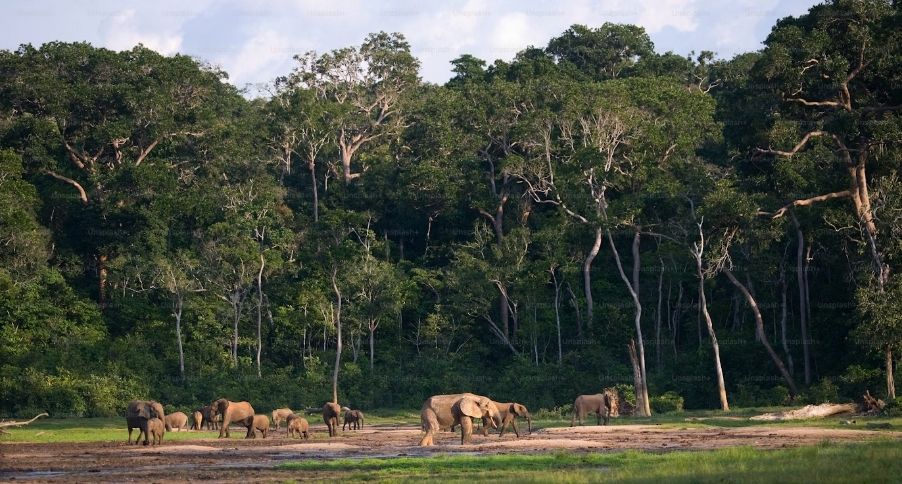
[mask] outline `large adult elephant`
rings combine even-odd
[[[471,440],[472,432],[472,418],[486,419],[493,428],[497,428],[496,422],[500,422],[501,418],[499,410],[489,398],[469,393],[462,394],[436,395],[431,397],[425,401],[421,411],[421,422],[426,433],[419,443],[420,446],[429,446],[434,445],[434,434],[443,429],[449,429],[457,425],[461,425],[461,443],[465,444]]]
[[[147,424],[150,419],[158,417],[161,421],[165,419],[165,414],[162,405],[155,401],[132,400],[127,406],[126,419],[128,431],[128,443],[131,443],[132,430],[137,427],[140,431],[135,441],[136,445],[141,438],[142,432],[144,435],[144,440],[143,445],[149,445],[149,436],[147,432]]]
[[[211,404],[211,417],[214,421],[218,415],[222,415],[222,422],[220,429],[219,438],[230,438],[229,426],[233,423],[247,428],[247,433],[245,438],[249,439],[254,437],[254,418],[255,412],[251,404],[245,401],[238,402],[234,402],[224,399],[218,399]]]
[[[597,425],[601,425],[602,421],[607,425],[611,416],[617,416],[617,397],[611,391],[605,391],[604,393],[588,395],[581,395],[576,398],[573,407],[573,412],[571,420],[571,427],[575,425],[578,420],[580,426],[588,414],[596,413],[597,421]]]
[[[337,436],[338,431],[339,417],[341,413],[341,408],[338,403],[330,402],[323,405],[322,412],[324,422],[327,426],[329,432],[329,436],[332,437]]]

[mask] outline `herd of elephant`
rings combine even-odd
[[[470,393],[431,396],[426,400],[421,410],[421,426],[425,434],[419,442],[420,446],[434,446],[434,435],[441,430],[454,432],[456,426],[461,428],[461,444],[471,442],[474,420],[481,424],[482,434],[487,437],[489,427],[498,429],[501,437],[509,426],[520,437],[517,419],[526,419],[528,432],[532,432],[532,418],[526,406],[515,402],[497,402],[487,397]],[[194,411],[190,429],[200,431],[203,425],[208,430],[219,430],[219,438],[229,438],[232,424],[247,428],[246,439],[256,438],[257,432],[266,438],[272,426],[278,431],[285,422],[288,435],[293,438],[309,438],[309,421],[287,408],[272,410],[272,421],[266,414],[256,414],[251,404],[245,401],[235,402],[219,398],[210,404]],[[189,430],[189,417],[183,412],[166,413],[159,402],[134,400],[128,404],[126,418],[129,445],[133,429],[140,431],[134,443],[138,444],[143,433],[145,445],[162,443],[165,431]],[[618,397],[614,389],[605,389],[603,393],[578,396],[574,401],[571,425],[581,424],[588,415],[595,414],[599,425],[603,422],[606,426],[610,417],[618,415]],[[364,413],[331,402],[323,405],[322,416],[330,437],[337,436],[339,420],[343,418],[342,429],[357,430],[363,427]]]

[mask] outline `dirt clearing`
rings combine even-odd
[[[234,438],[229,440],[203,439],[165,443],[159,447],[129,446],[124,441],[97,443],[0,443],[0,481],[32,482],[61,481],[123,481],[136,480],[162,482],[192,479],[223,481],[265,481],[305,478],[295,472],[275,468],[281,462],[316,458],[424,456],[461,453],[469,455],[480,454],[539,453],[564,449],[576,452],[607,452],[631,449],[657,451],[684,450],[706,450],[734,446],[777,448],[814,444],[827,440],[838,442],[853,442],[881,437],[902,440],[902,432],[892,432],[776,426],[687,428],[650,425],[614,425],[538,429],[518,439],[513,434],[483,436],[475,434],[471,445],[459,445],[459,434],[444,432],[436,436],[436,446],[427,448],[417,447],[421,432],[417,426],[373,426],[362,431],[341,433],[339,437],[328,439],[325,426],[313,426],[311,440],[290,439],[284,432],[273,432],[268,439],[247,440]]]

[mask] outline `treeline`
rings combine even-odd
[[[151,398],[186,407],[221,397],[252,401],[256,408],[318,406],[331,398],[334,377],[339,400],[360,408],[417,407],[431,394],[467,390],[548,410],[612,385],[633,390],[638,413],[667,409],[677,393],[691,409],[857,398],[866,389],[894,399],[893,369],[902,350],[902,183],[900,179],[900,7],[892,2],[836,0],[776,23],[762,50],[719,61],[711,51],[688,57],[657,52],[642,27],[607,23],[597,28],[575,25],[542,48],[528,47],[509,62],[462,56],[453,61],[454,77],[444,85],[425,84],[402,34],[371,33],[360,46],[296,56],[296,68],[271,82],[269,95],[247,100],[217,68],[183,55],[164,57],[142,46],[119,53],[82,43],[53,42],[0,53],[0,414],[108,415],[121,412],[130,398]]]

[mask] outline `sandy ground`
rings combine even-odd
[[[209,439],[171,442],[155,447],[134,446],[121,442],[41,444],[19,443],[0,443],[0,481],[30,482],[63,481],[121,482],[126,481],[164,482],[189,480],[242,481],[300,480],[319,477],[275,468],[281,462],[316,458],[426,456],[431,455],[537,453],[566,449],[578,452],[606,452],[630,449],[661,451],[694,449],[699,450],[743,445],[764,448],[776,448],[815,444],[828,439],[836,442],[859,441],[882,436],[902,440],[902,432],[885,432],[797,427],[691,428],[683,429],[650,425],[612,425],[538,429],[518,439],[512,434],[499,438],[496,433],[486,437],[475,434],[472,445],[459,445],[459,434],[444,432],[436,436],[434,447],[422,448],[417,446],[422,431],[416,426],[372,426],[359,431],[344,432],[335,438],[328,439],[324,426],[311,426],[313,437],[306,441],[288,438],[284,432],[272,432],[269,439],[246,440],[234,438],[227,440]]]

